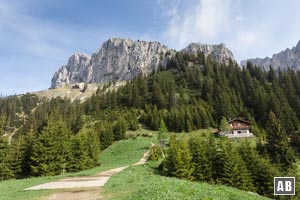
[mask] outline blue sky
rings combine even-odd
[[[254,0],[250,1],[240,0],[110,0],[0,0],[0,93],[5,95],[46,89],[50,87],[52,75],[60,66],[66,63],[68,58],[75,52],[82,52],[90,54],[97,50],[104,41],[112,37],[139,39],[151,41],[159,41],[171,48],[179,50],[192,42],[197,42],[213,44],[225,43],[228,48],[234,53],[235,58],[239,61],[247,58],[272,56],[273,53],[295,46],[300,39],[300,0]]]

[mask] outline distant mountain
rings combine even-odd
[[[185,48],[180,51],[189,54],[196,54],[199,52],[200,52],[204,53],[205,57],[209,55],[213,60],[218,62],[221,63],[229,64],[230,60],[233,61],[235,61],[232,53],[229,49],[224,46],[226,45],[222,43],[218,45],[212,45],[197,43],[191,43]]]
[[[246,66],[247,62],[248,61],[249,61],[254,65],[259,66],[266,70],[268,70],[270,65],[275,69],[280,69],[278,68],[285,69],[290,68],[294,70],[300,70],[300,40],[297,45],[291,49],[288,48],[285,50],[273,55],[272,58],[267,57],[265,58],[261,58],[249,59],[241,61],[241,65]]]
[[[116,81],[129,80],[141,73],[148,75],[154,70],[157,70],[159,65],[165,66],[168,58],[170,58],[175,55],[175,51],[168,48],[168,47],[157,42],[136,41],[129,39],[112,38],[103,43],[99,50],[94,53],[91,57],[85,54],[76,53],[69,58],[68,63],[60,68],[54,75],[52,79],[51,88],[56,88],[61,87],[67,84],[73,84],[81,82],[94,83],[100,83],[112,81]],[[209,45],[197,43],[192,43],[182,50],[180,51],[191,54],[196,54],[199,52],[203,52],[205,56],[210,56],[217,62],[228,64],[230,60],[235,61],[232,52],[226,48],[224,44],[216,45]]]

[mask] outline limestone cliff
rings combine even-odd
[[[267,57],[265,58],[261,58],[249,59],[241,61],[241,65],[246,66],[247,62],[248,61],[249,61],[254,65],[258,66],[266,70],[270,70],[269,69],[270,64],[274,70],[279,69],[279,68],[284,69],[290,68],[294,70],[300,70],[300,40],[297,45],[291,49],[288,48],[285,50],[273,55],[272,58]]]
[[[174,55],[175,50],[171,50],[158,42],[136,41],[129,39],[112,38],[103,43],[99,50],[94,53],[91,57],[85,54],[76,53],[69,58],[68,63],[60,68],[53,76],[52,81],[51,88],[57,88],[67,84],[72,84],[80,82],[95,83],[100,83],[112,81],[116,81],[129,80],[141,73],[148,75],[159,67],[159,65],[165,66],[167,59]],[[228,64],[230,59],[234,61],[232,53],[226,48],[224,44],[216,45],[206,45],[198,43],[192,43],[181,51],[185,53],[195,54],[201,51],[206,56],[210,55],[215,61]]]

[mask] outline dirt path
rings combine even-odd
[[[89,200],[97,200],[102,199],[101,194],[100,196],[101,189],[104,185],[109,179],[112,175],[120,172],[130,166],[124,166],[126,167],[121,167],[105,171],[93,176],[78,177],[62,179],[54,182],[50,182],[25,189],[26,190],[30,190],[53,189],[57,189],[61,190],[45,198],[42,200],[69,200],[67,199],[76,200],[82,200],[80,199]],[[145,163],[147,159],[149,152],[146,152],[142,158],[138,162],[132,165],[140,165]]]

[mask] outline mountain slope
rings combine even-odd
[[[265,58],[254,58],[241,61],[241,65],[246,66],[247,62],[248,61],[249,61],[254,65],[258,66],[266,70],[270,70],[269,69],[270,64],[274,69],[280,69],[278,68],[285,69],[290,68],[294,70],[299,70],[300,68],[300,40],[297,45],[291,49],[288,48],[285,50],[273,55],[272,58],[267,57]]]
[[[137,41],[129,39],[112,38],[103,43],[100,49],[94,53],[91,57],[85,54],[76,53],[69,58],[68,63],[60,68],[54,75],[52,79],[51,89],[61,87],[66,84],[72,84],[81,82],[94,83],[100,83],[114,81],[128,80],[132,79],[142,72],[145,75],[149,75],[152,71],[156,71],[158,69],[159,65],[166,66],[167,60],[175,55],[175,51],[168,48],[158,42],[149,42],[137,40]],[[192,44],[180,51],[190,54],[195,54],[202,52],[206,57],[211,56],[213,60],[222,63],[228,64],[230,60],[235,61],[232,52],[226,48],[224,44],[216,45],[208,45],[197,43],[192,43]]]

